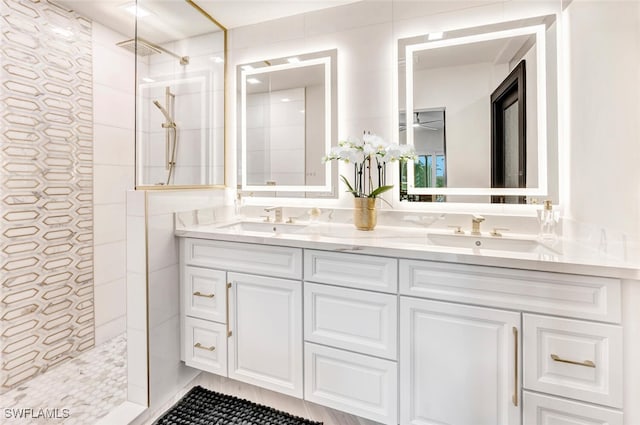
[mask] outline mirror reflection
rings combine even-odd
[[[256,192],[287,192],[285,196],[332,196],[335,178],[330,164],[321,161],[324,154],[336,142],[336,85],[335,80],[336,50],[285,58],[271,59],[239,66],[241,156],[241,175],[242,189]]]
[[[556,53],[555,17],[549,16],[423,36],[399,40],[399,87],[399,142],[413,145],[418,155],[414,165],[401,170],[400,200],[435,202],[470,202],[527,203],[530,197],[547,195],[548,151],[549,140],[554,150],[557,137],[556,119],[548,119],[556,113]]]

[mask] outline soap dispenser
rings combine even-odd
[[[559,219],[558,211],[554,210],[551,200],[545,200],[543,208],[537,211],[539,226],[539,238],[548,241],[553,241],[557,239],[557,235],[556,230]]]

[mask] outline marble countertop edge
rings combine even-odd
[[[563,241],[563,253],[549,253],[506,251],[491,249],[476,249],[429,245],[426,240],[427,233],[414,235],[416,231],[397,236],[387,234],[391,228],[383,228],[379,235],[372,232],[361,232],[362,237],[350,237],[348,233],[361,235],[350,231],[343,237],[336,237],[320,234],[305,234],[285,233],[266,236],[261,232],[246,231],[237,233],[221,231],[218,225],[193,225],[175,231],[175,236],[259,244],[383,256],[411,259],[519,269],[599,276],[640,281],[640,266],[611,259],[599,253],[591,251],[574,243]]]

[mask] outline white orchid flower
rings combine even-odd
[[[374,157],[378,162],[378,167],[384,167],[384,163],[399,160],[416,157],[411,147],[388,143],[383,139],[375,134],[369,134],[365,133],[361,139],[349,138],[339,141],[338,146],[332,147],[329,153],[323,159],[325,162],[331,160],[339,160],[348,163],[353,163],[361,173],[356,177],[352,183],[343,175],[342,178],[349,188],[349,190],[355,197],[367,197],[376,198],[393,187],[390,185],[385,185],[384,181],[379,181],[372,178],[371,174],[373,170],[363,166],[365,161]],[[378,184],[377,188],[370,183],[367,186],[367,181],[371,182],[375,181]]]
[[[350,154],[353,155],[349,158],[353,160],[351,161],[356,164],[362,163],[365,159],[365,155],[362,150],[355,150]]]
[[[376,147],[368,143],[365,143],[363,146],[363,152],[365,157],[369,157],[371,155],[376,153],[377,151]]]

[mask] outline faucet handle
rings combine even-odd
[[[490,233],[491,236],[497,237],[501,237],[502,235],[501,231],[507,231],[511,230],[509,228],[499,227],[494,227],[492,231]]]
[[[262,215],[259,217],[263,218],[263,222],[269,223],[270,221],[271,223],[271,217],[268,215]]]
[[[454,234],[457,234],[462,235],[466,233],[462,230],[461,226],[457,225],[448,225],[449,228],[454,228]]]

